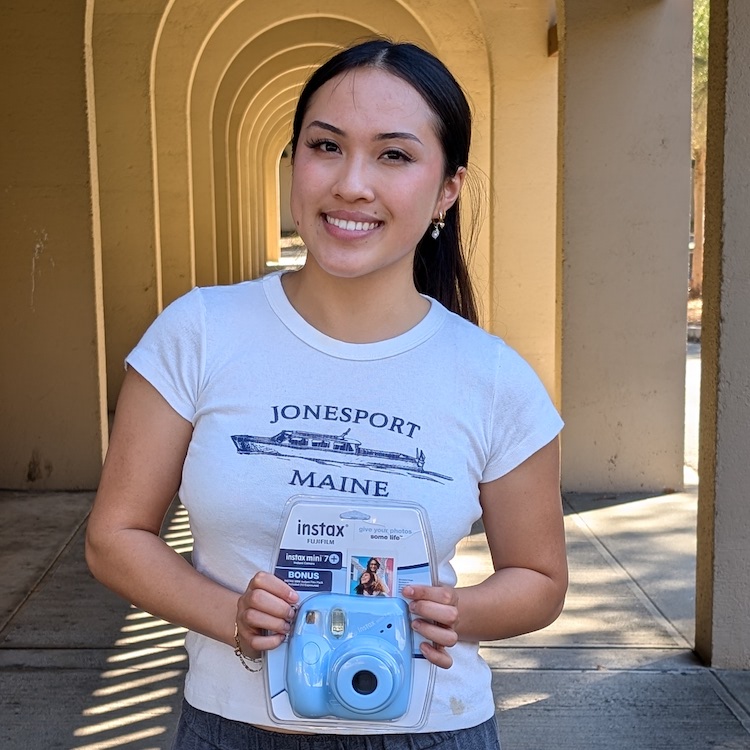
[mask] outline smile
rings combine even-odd
[[[364,222],[338,219],[327,215],[324,215],[326,222],[336,227],[350,231],[368,231],[376,228],[382,224],[382,222]]]

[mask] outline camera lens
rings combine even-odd
[[[371,672],[362,670],[356,673],[352,679],[352,687],[359,695],[370,695],[377,689],[377,676]]]

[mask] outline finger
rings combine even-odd
[[[248,609],[243,612],[238,621],[241,620],[249,637],[251,633],[267,632],[269,634],[278,634],[284,637],[290,632],[291,628],[290,622],[282,618],[274,617],[264,612],[254,609]]]
[[[410,612],[415,615],[426,620],[431,620],[446,627],[455,628],[458,622],[458,609],[456,606],[440,604],[423,600],[410,602],[409,607]]]
[[[285,635],[291,631],[291,624],[296,614],[296,608],[266,591],[255,590],[238,601],[237,622],[242,624],[249,629]]]
[[[285,639],[284,635],[280,634],[256,634],[243,641],[248,644],[250,648],[257,652],[272,650],[281,645]]]
[[[426,659],[440,668],[447,669],[451,667],[453,663],[453,659],[445,650],[427,642],[420,644],[420,646],[422,653]]]
[[[445,586],[426,586],[417,585],[404,587],[403,593],[404,597],[413,601],[429,601],[441,604],[454,606],[457,604],[458,598],[455,588]]]
[[[296,604],[300,598],[297,592],[273,574],[268,573],[264,571],[259,571],[251,580],[248,588],[254,590],[264,590],[291,604]]]
[[[273,593],[262,589],[254,589],[247,592],[240,599],[238,603],[238,610],[240,613],[246,610],[256,610],[272,617],[288,621],[292,620],[296,613],[296,607]]]
[[[435,623],[419,619],[412,622],[412,628],[418,633],[426,639],[433,642],[437,647],[453,647],[458,641],[458,636],[455,630]]]

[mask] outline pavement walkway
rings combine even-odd
[[[662,496],[622,495],[567,495],[565,501],[571,580],[566,609],[558,621],[546,630],[507,641],[484,644],[483,652],[492,668],[503,750],[668,750],[750,750],[750,672],[719,671],[703,667],[693,654],[695,538],[697,479],[686,453],[686,490]],[[83,532],[93,493],[54,493],[38,495],[4,492],[0,498],[0,750],[167,750],[177,718],[186,661],[182,647],[183,631],[128,605],[93,581],[83,561]],[[479,527],[459,548],[456,563],[461,583],[472,583],[491,569],[485,540]],[[180,552],[189,552],[191,541],[185,511],[177,506],[164,531],[165,539]]]

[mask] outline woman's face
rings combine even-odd
[[[360,584],[366,585],[370,583],[371,581],[371,577],[370,572],[366,571],[361,575],[360,580]]]
[[[379,566],[376,560],[370,560],[368,563],[368,570],[371,572],[377,572]]]
[[[397,273],[412,275],[413,255],[417,244],[438,212],[447,210],[457,197],[463,178],[463,169],[454,178],[444,179],[444,154],[434,128],[434,115],[419,93],[403,80],[376,68],[361,68],[333,78],[314,93],[303,120],[294,160],[291,205],[296,226],[308,249],[308,260],[333,277],[350,278]]]

